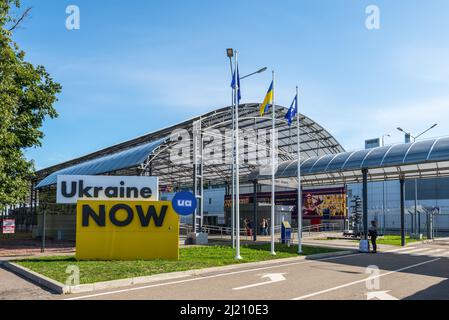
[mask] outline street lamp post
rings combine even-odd
[[[241,77],[240,76],[240,80],[242,80],[256,74],[261,73],[267,70],[267,67],[264,67],[256,71]]]
[[[429,131],[434,128],[438,125],[436,122],[435,124],[428,128],[418,135],[417,136],[413,136],[410,132],[405,130],[400,127],[399,127],[396,129],[404,133],[406,137],[406,141],[407,139],[407,137],[411,137],[413,140],[413,142],[416,142],[417,139]]]
[[[236,73],[234,89],[235,109],[235,136],[234,134],[235,142],[235,151],[234,155],[235,159],[235,169],[236,183],[235,188],[236,198],[235,203],[236,201],[236,219],[235,223],[236,233],[236,253],[235,260],[241,260],[242,258],[240,254],[240,199],[239,176],[239,128],[239,89],[238,69],[238,54],[235,50],[235,59]]]
[[[233,105],[232,109],[233,115],[232,119],[233,125],[232,124],[233,132],[232,138],[233,156],[233,186],[232,190],[233,210],[236,215],[232,214],[234,222],[232,226],[232,234],[236,236],[235,242],[236,254],[235,259],[239,260],[243,258],[240,255],[240,201],[239,166],[239,96],[238,92],[241,88],[238,88],[239,80],[247,78],[253,75],[261,73],[268,69],[265,67],[237,79],[238,59],[237,61],[238,54],[236,50],[229,48],[227,51],[227,55],[231,61],[231,76],[235,75],[232,69],[232,56],[234,56],[235,62],[235,72],[236,76],[235,83],[233,90]],[[234,180],[235,182],[235,188],[234,185]]]
[[[234,124],[235,126],[234,97],[234,90],[232,90],[232,102],[231,106],[232,114],[232,156],[233,161],[231,166],[232,176],[232,189],[231,193],[232,197],[231,204],[232,202],[231,213],[231,239],[232,247],[235,248],[235,164],[234,160],[235,144],[234,146],[235,140],[234,136],[235,132]],[[234,56],[234,51],[231,47],[226,50],[230,63],[230,68],[232,78],[234,72],[233,70],[232,59]]]

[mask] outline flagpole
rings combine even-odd
[[[235,51],[235,63],[236,71],[235,90],[234,94],[235,102],[235,160],[235,191],[236,201],[235,199],[236,206],[235,210],[236,216],[235,220],[236,238],[236,253],[235,260],[241,260],[242,258],[240,254],[240,211],[239,178],[239,99],[238,94],[239,86],[238,63],[238,53],[239,52]]]
[[[232,163],[231,167],[232,173],[232,197],[231,220],[231,236],[232,248],[235,248],[235,164],[234,160],[235,146],[235,95],[235,90],[233,87],[232,94]],[[234,73],[233,76],[234,78]]]
[[[273,70],[272,75],[272,80],[273,84],[272,93],[272,135],[271,139],[272,141],[271,145],[272,159],[272,174],[271,207],[271,254],[276,256],[275,247],[275,233],[274,235],[275,229],[275,73]]]
[[[298,254],[302,254],[302,198],[301,177],[300,156],[301,152],[300,133],[300,122],[299,109],[299,105],[298,98],[299,100],[298,86],[296,86],[296,106],[297,128],[297,169],[298,191],[297,207],[298,223]]]

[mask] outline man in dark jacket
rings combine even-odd
[[[373,249],[372,253],[377,253],[377,245],[376,241],[378,236],[377,227],[377,222],[373,220],[372,222],[371,220],[371,225],[369,229],[369,236],[370,236]]]

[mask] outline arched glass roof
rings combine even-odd
[[[325,155],[317,157],[313,157],[303,161],[301,165],[301,175],[305,177],[305,181],[310,181],[314,180],[318,183],[333,183],[354,181],[358,181],[361,176],[361,169],[368,169],[372,180],[376,178],[380,179],[397,178],[400,174],[412,176],[428,176],[449,175],[449,137],[419,141],[407,144],[398,144],[384,147]],[[293,160],[280,163],[276,175],[277,178],[293,178],[297,176],[297,160]],[[250,175],[251,179],[262,179],[266,178],[256,170]]]
[[[193,138],[190,144],[190,151],[182,155],[186,161],[174,165],[171,160],[171,148],[173,144],[170,140],[170,135],[177,130],[185,130],[192,136],[195,126],[200,126],[203,137],[205,150],[216,141],[221,141],[223,155],[227,155],[227,150],[231,150],[231,136],[226,135],[232,130],[233,111],[231,107],[224,107],[174,125],[95,152],[88,155],[47,168],[41,170],[36,173],[37,181],[43,180],[38,186],[49,185],[55,183],[57,174],[103,174],[118,170],[129,165],[133,166],[139,165],[140,157],[136,160],[122,159],[122,153],[137,146],[151,145],[152,141],[166,140],[155,155],[143,165],[152,175],[158,176],[161,185],[192,185],[193,169]],[[254,161],[260,156],[255,147],[256,145],[260,152],[269,151],[270,147],[265,143],[253,140],[249,134],[253,133],[270,132],[272,124],[271,115],[259,116],[259,103],[241,104],[239,110],[239,127],[241,131],[242,150],[241,157],[246,161],[241,161],[240,168],[242,179],[250,174],[257,166]],[[301,156],[307,158],[329,154],[337,154],[345,150],[332,135],[315,121],[304,115],[300,114],[300,124],[299,128],[302,143]],[[296,120],[291,127],[284,118],[287,108],[280,106],[276,106],[276,126],[278,141],[278,153],[280,161],[286,161],[294,159],[297,151],[296,134]],[[204,162],[203,175],[205,183],[220,184],[231,182],[232,174],[230,163],[225,160],[219,163]],[[141,173],[128,169],[127,173],[134,175]],[[151,148],[143,153],[151,153]]]
[[[157,141],[151,142],[116,153],[81,163],[73,166],[56,171],[40,181],[36,188],[39,188],[51,185],[56,184],[58,175],[94,175],[112,172],[128,168],[142,164],[153,151],[165,141],[163,140],[159,140]]]

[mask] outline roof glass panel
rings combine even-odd
[[[327,167],[329,163],[336,155],[334,154],[329,154],[331,155],[326,155],[322,157],[317,161],[315,163],[313,167],[312,169],[311,167],[310,173],[317,172],[324,172]]]
[[[380,166],[381,162],[382,161],[384,157],[386,152],[392,147],[388,146],[387,147],[383,147],[371,149],[371,151],[367,156],[363,162],[361,166],[366,168],[367,167],[375,167]]]
[[[326,170],[327,171],[336,171],[340,170],[348,158],[352,153],[344,152],[346,153],[341,153],[336,156],[333,160],[331,160]]]
[[[403,163],[404,158],[407,151],[411,146],[413,144],[398,144],[400,145],[395,145],[387,152],[385,157],[382,163],[381,164],[382,166],[393,165],[399,165]]]
[[[344,165],[343,169],[345,170],[350,169],[357,169],[361,168],[361,165],[367,154],[373,150],[369,149],[367,150],[360,150],[355,152],[349,157],[347,161]]]
[[[290,161],[283,171],[281,172],[280,173],[281,176],[291,177],[292,176],[297,176],[297,161],[293,160],[295,161]]]
[[[301,164],[301,171],[305,173],[305,172],[309,172],[313,165],[318,159],[317,157],[313,157],[306,160],[302,163]]]
[[[279,163],[278,167],[277,168],[277,173],[283,174],[282,173],[290,164],[291,166],[292,161],[287,161]]]
[[[449,138],[441,138],[443,139],[438,139],[433,148],[428,159],[430,161],[436,161],[449,159]]]
[[[435,142],[435,140],[425,140],[423,141],[415,142],[411,147],[405,159],[406,164],[407,163],[420,162],[426,161],[426,160],[431,149]]]

